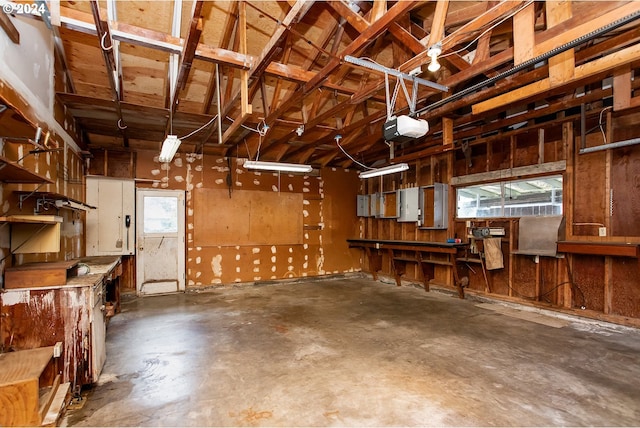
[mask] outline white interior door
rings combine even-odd
[[[137,293],[141,295],[176,292],[185,290],[185,208],[183,191],[138,189],[137,193],[136,224],[137,242],[136,262],[137,270]]]

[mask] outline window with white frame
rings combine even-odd
[[[515,217],[549,215],[562,215],[563,207],[563,184],[562,175],[553,175],[555,176],[540,177],[518,180],[506,181],[466,186],[456,188],[457,200],[457,218]]]

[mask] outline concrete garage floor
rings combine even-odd
[[[72,426],[525,426],[640,425],[640,331],[560,319],[479,302],[412,287],[398,287],[364,278],[345,279],[255,287],[216,289],[206,292],[139,298],[123,303],[123,311],[111,320],[108,327],[107,360],[99,384],[89,392],[82,408],[69,411],[62,423]]]

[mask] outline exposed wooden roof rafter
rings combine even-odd
[[[118,82],[116,62],[113,50],[113,41],[108,22],[102,20],[100,14],[100,9],[97,0],[90,0],[96,31],[107,70],[108,77],[116,109],[118,118],[117,123],[113,125],[116,126],[122,134],[124,147],[129,147],[129,142],[127,132],[127,126],[123,116],[121,105],[122,97],[122,89],[120,85],[121,81]]]

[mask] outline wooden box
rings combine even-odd
[[[78,260],[72,260],[70,261],[31,263],[25,264],[20,266],[7,268],[5,272],[5,280],[4,285],[6,289],[43,287],[50,286],[63,285],[67,283],[67,279],[77,275],[77,268]]]

